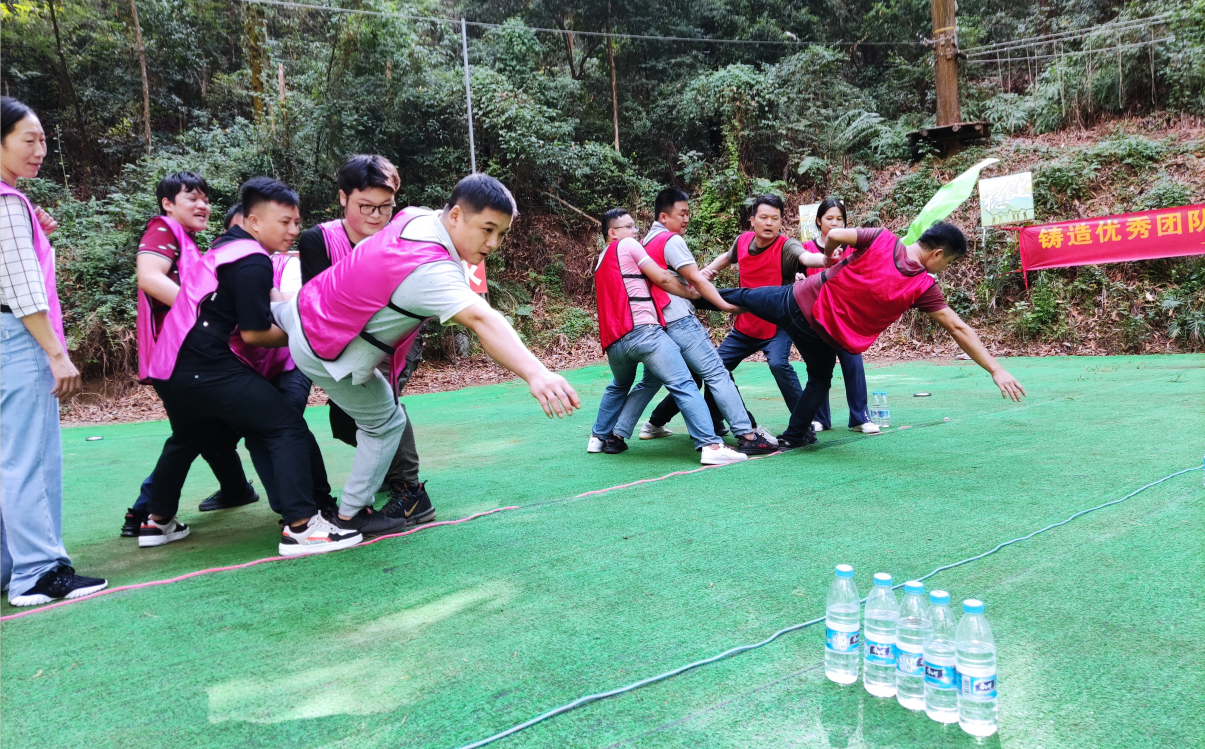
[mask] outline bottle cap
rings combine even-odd
[[[947,591],[941,590],[935,590],[930,592],[929,596],[931,604],[944,605],[949,604],[950,600],[950,595]]]
[[[924,594],[924,586],[922,582],[914,580],[905,582],[905,592],[909,594]]]
[[[837,577],[846,578],[852,578],[854,572],[852,566],[847,564],[841,564],[836,566],[835,571]]]
[[[963,603],[963,608],[964,614],[982,614],[984,611],[984,605],[982,601],[977,599],[966,599]]]
[[[879,586],[884,586],[891,587],[893,579],[889,573],[884,572],[880,572],[874,574],[874,585]]]

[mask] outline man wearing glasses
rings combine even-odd
[[[339,189],[339,200],[344,209],[344,218],[323,223],[302,233],[298,242],[303,285],[349,253],[360,242],[374,235],[390,223],[395,207],[395,194],[400,186],[400,178],[395,166],[383,156],[361,154],[350,157],[341,167],[336,178]],[[436,515],[424,483],[419,481],[419,461],[412,424],[408,419],[382,487],[408,511],[402,513],[410,525],[432,521]],[[355,420],[332,401],[329,405],[330,426],[334,437],[354,447],[357,443]],[[399,378],[399,393],[421,360],[421,335],[407,354],[406,366]]]

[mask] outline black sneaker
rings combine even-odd
[[[56,569],[44,574],[33,587],[22,594],[9,597],[10,604],[18,607],[45,604],[57,599],[75,599],[95,593],[107,587],[108,580],[75,575],[75,569],[65,564]]]
[[[149,516],[149,512],[145,511],[138,511],[133,508],[129,508],[125,514],[124,523],[121,529],[120,537],[138,537],[141,526],[145,522]]]
[[[817,442],[815,432],[809,428],[801,438],[790,438],[785,435],[777,435],[779,450],[787,450],[814,444]]]
[[[778,452],[779,448],[760,435],[755,433],[752,437],[747,438],[742,436],[738,438],[737,450],[742,453],[748,455],[766,455]]]
[[[408,526],[418,525],[433,521],[436,516],[436,512],[425,489],[425,481],[413,485],[404,483],[391,490],[390,500],[381,508],[380,513],[395,519],[404,519]]]
[[[350,519],[344,520],[336,513],[328,518],[328,522],[340,531],[351,532],[357,532],[366,538],[390,534],[404,529],[408,524],[404,518],[399,519],[387,516],[382,512],[375,511],[370,507],[365,507]]]
[[[606,440],[603,447],[603,452],[607,454],[618,454],[626,451],[628,447],[624,438],[611,434]]]
[[[254,489],[251,481],[248,481],[247,492],[242,499],[232,502],[228,502],[220,489],[208,497],[200,503],[198,509],[202,512],[213,511],[233,508],[256,502],[260,498],[258,494]]]

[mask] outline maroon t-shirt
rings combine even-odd
[[[817,274],[795,282],[793,293],[802,313],[809,324],[826,343],[835,348],[841,348],[814,319],[813,309],[823,283],[838,274],[843,266],[838,265]],[[939,286],[936,282],[917,299],[912,308],[928,313],[938,311],[948,307]],[[925,272],[924,266],[908,257],[906,247],[902,241],[897,241],[894,251],[894,260],[897,269],[905,276],[914,276]],[[884,229],[872,229],[858,228],[857,239],[852,247],[854,251],[850,262],[856,262],[859,252],[866,250]]]
[[[180,251],[174,235],[160,216],[151,220],[140,240],[137,254],[149,253],[163,257],[171,262],[171,266],[166,275],[178,285],[179,281],[178,262]],[[148,295],[156,324],[156,328],[161,328],[170,306]]]

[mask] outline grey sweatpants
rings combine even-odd
[[[340,497],[340,514],[350,517],[373,503],[375,493],[381,486],[396,455],[400,439],[407,425],[407,417],[386,378],[378,371],[373,371],[373,378],[362,385],[354,385],[350,376],[338,381],[331,377],[321,362],[308,348],[294,312],[295,306],[290,304],[274,311],[290,340],[290,352],[295,364],[344,411],[356,421],[356,449],[351,470]]]

